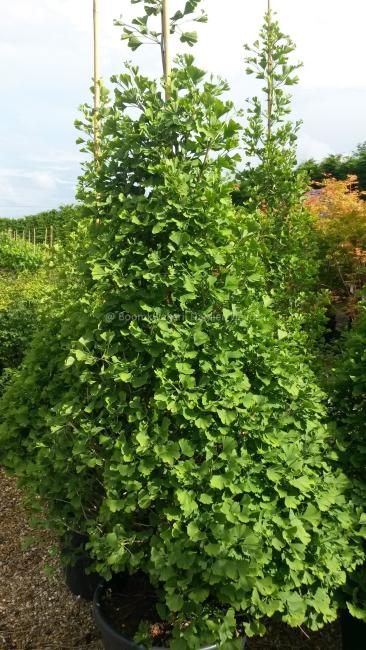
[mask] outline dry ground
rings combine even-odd
[[[52,537],[49,533],[34,532],[27,523],[20,493],[16,488],[14,479],[6,476],[0,470],[0,650],[98,650],[102,647],[94,625],[90,604],[71,594],[65,585],[62,572],[58,566],[57,559],[50,557],[48,551],[54,544]],[[52,567],[52,576],[48,575],[48,566]]]

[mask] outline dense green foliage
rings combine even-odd
[[[290,280],[284,264],[276,271],[290,234],[301,230],[303,211],[298,207],[287,174],[292,173],[288,136],[280,130],[267,147],[275,175],[276,195],[263,194],[271,246],[263,247],[262,207],[253,189],[253,205],[235,209],[231,200],[240,131],[231,103],[223,99],[227,84],[213,81],[194,65],[193,57],[181,57],[173,73],[170,102],[164,102],[160,87],[131,66],[117,78],[114,102],[104,104],[99,166],[87,165],[80,191],[89,217],[89,237],[70,255],[73,279],[78,279],[59,293],[44,327],[37,333],[23,365],[5,393],[0,404],[2,461],[19,475],[22,484],[47,507],[48,524],[61,534],[74,530],[88,533],[97,571],[108,577],[113,571],[144,569],[159,591],[161,615],[173,624],[172,649],[194,649],[217,638],[226,650],[238,647],[236,615],[244,616],[246,633],[263,633],[265,619],[275,614],[294,627],[304,623],[315,629],[336,618],[336,592],[363,557],[358,527],[360,512],[349,501],[350,482],[339,469],[325,421],[324,397],[308,364],[302,329],[304,300],[295,296],[308,281],[306,265],[298,288],[300,255],[293,250],[285,262],[292,265]],[[256,173],[263,192],[269,169],[266,161]],[[278,247],[270,254],[276,223],[281,229]],[[265,51],[272,24],[267,18],[263,34]],[[246,137],[254,143],[255,114]],[[85,111],[85,127],[90,137],[91,113]],[[151,644],[142,627],[137,638]],[[73,261],[79,249],[79,266]]]
[[[342,352],[336,361],[334,376],[331,382],[332,406],[333,415],[338,425],[339,437],[339,446],[341,451],[343,464],[352,486],[352,497],[354,502],[361,510],[360,522],[366,532],[366,383],[366,310],[364,306],[360,315],[354,324],[352,330],[345,335],[342,348]],[[362,619],[366,622],[366,590],[365,586],[366,564],[364,568],[353,573],[349,578],[345,592],[348,607],[352,615]]]
[[[47,228],[47,243],[50,243],[51,232],[50,227],[53,226],[52,235],[53,241],[59,240],[63,241],[75,227],[80,217],[81,211],[80,206],[74,205],[66,205],[59,208],[46,211],[33,215],[20,218],[0,218],[0,232],[8,232],[17,233],[18,238],[23,238],[31,242],[41,244],[45,242],[46,230]]]
[[[22,240],[13,240],[5,234],[0,234],[0,272],[10,272],[17,273],[23,271],[34,271],[42,266],[45,262],[46,256],[46,252],[44,248],[40,246],[35,247],[27,242]]]
[[[329,155],[319,162],[312,159],[305,161],[298,167],[307,173],[311,181],[319,182],[323,181],[325,175],[329,175],[339,180],[346,180],[348,175],[356,175],[359,180],[359,186],[361,191],[366,191],[366,142],[358,145],[356,149],[351,155],[347,156],[339,154],[337,155]]]
[[[364,306],[360,315],[351,331],[345,336],[343,350],[337,362],[335,373],[334,410],[338,421],[345,436],[345,444],[344,454],[346,458],[345,464],[358,497],[357,501],[366,509],[366,477],[365,473],[366,465],[366,369],[366,311]]]
[[[291,110],[291,97],[285,90],[297,83],[296,71],[301,66],[292,64],[289,58],[295,47],[291,40],[282,33],[278,23],[268,14],[258,40],[251,49],[247,46],[247,73],[252,74],[263,83],[262,97],[255,97],[248,102],[248,120],[243,139],[244,151],[251,162],[244,173],[239,174],[239,179],[244,180],[244,194],[237,193],[234,197],[237,204],[243,203],[247,210],[257,213],[260,226],[259,237],[261,241],[263,258],[266,271],[266,286],[276,308],[293,321],[291,327],[300,327],[316,340],[323,326],[323,298],[317,294],[319,264],[314,220],[303,205],[303,198],[307,188],[305,175],[296,171],[296,145],[299,123],[292,123],[288,117]]]
[[[45,303],[50,289],[50,274],[47,267],[52,263],[43,247],[30,245],[20,240],[14,241],[4,234],[0,238],[0,381],[2,386],[7,378],[10,370],[16,368],[21,361],[27,348],[31,341],[33,333],[39,321],[40,314]]]
[[[31,274],[22,273],[16,277],[6,274],[0,274],[0,374],[8,368],[16,368],[22,360],[25,351],[31,341],[33,332],[38,322],[39,314],[42,304],[46,297],[49,281],[44,271]]]

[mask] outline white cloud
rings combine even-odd
[[[19,216],[26,213],[33,213],[65,203],[72,202],[74,190],[74,180],[69,180],[62,178],[51,172],[46,172],[41,170],[29,171],[19,168],[0,168],[0,208],[2,216]]]
[[[28,173],[24,176],[33,180],[36,186],[47,191],[52,191],[56,188],[58,183],[58,179],[51,173],[43,172],[35,171],[37,172]]]
[[[307,133],[302,133],[299,138],[298,143],[298,156],[299,162],[313,157],[316,161],[336,152],[326,143],[313,137]]]
[[[0,207],[10,206],[17,202],[17,198],[15,189],[9,179],[5,177],[1,177],[1,172],[0,175]]]

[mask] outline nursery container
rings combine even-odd
[[[366,646],[366,624],[360,620],[352,617],[348,610],[342,610],[341,617],[342,643],[342,650],[365,650]]]
[[[102,636],[103,643],[105,650],[145,650],[144,646],[139,645],[125,637],[114,629],[103,609],[101,602],[104,591],[108,585],[104,584],[100,584],[95,591],[93,605],[93,611],[96,624]],[[219,650],[219,646],[214,643],[211,645],[206,645],[199,650]],[[242,649],[246,648],[246,641],[243,637],[242,644]],[[163,648],[153,647],[153,650],[166,650]]]
[[[87,536],[79,533],[75,533],[72,538],[71,543],[62,547],[61,552],[65,554],[70,553],[75,553],[76,557],[75,561],[71,564],[66,565],[65,570],[65,580],[68,587],[73,594],[81,597],[86,600],[92,601],[96,587],[101,583],[101,577],[95,573],[87,573],[87,570],[91,563],[89,555],[85,549],[85,545],[88,540]]]

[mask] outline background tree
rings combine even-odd
[[[326,157],[320,161],[316,161],[313,159],[308,160],[299,165],[299,170],[304,171],[308,174],[309,180],[315,182],[319,182],[323,181],[325,176],[329,175],[333,177],[337,180],[346,180],[347,176],[352,175],[357,176],[359,183],[359,187],[361,191],[366,191],[366,142],[358,145],[353,153],[349,155],[333,154]]]
[[[318,268],[316,239],[311,217],[303,204],[304,195],[307,189],[305,176],[296,170],[296,145],[300,122],[292,123],[289,119],[291,108],[291,97],[285,90],[298,82],[297,72],[301,65],[291,63],[290,56],[295,48],[291,39],[282,32],[272,13],[268,12],[258,40],[251,49],[247,46],[247,72],[263,82],[262,97],[255,97],[248,102],[248,120],[243,139],[244,150],[249,160],[245,172],[239,176],[244,192],[244,205],[249,211],[257,212],[260,226],[260,237],[263,243],[263,257],[267,272],[268,284],[266,289],[280,311],[313,335],[317,333],[322,321],[321,301],[316,294]]]
[[[353,318],[356,312],[359,299],[359,293],[366,280],[366,204],[363,199],[363,194],[358,190],[357,176],[349,176],[343,181],[328,177],[318,186],[318,190],[307,197],[305,204],[316,218],[315,224],[319,234],[319,242],[321,258],[320,279],[321,285],[332,292],[332,299],[335,311],[338,315],[339,324],[347,322],[349,317]]]

